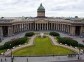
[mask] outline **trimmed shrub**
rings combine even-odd
[[[34,35],[36,33],[32,32],[29,32],[25,34],[26,37],[30,37]]]
[[[83,48],[84,48],[84,45],[80,44],[78,44],[78,47]]]
[[[3,50],[4,48],[4,46],[2,44],[0,47],[0,50]]]
[[[72,39],[73,38],[61,37],[56,37],[58,42],[59,43],[66,44],[70,46],[77,47],[78,47],[78,42],[77,41]],[[79,43],[79,47],[84,47],[84,45],[80,44]]]
[[[50,32],[49,35],[54,36],[60,36],[60,34],[56,32]]]
[[[2,39],[0,37],[0,42],[2,42]]]
[[[22,37],[24,38],[15,39],[5,43],[4,45],[4,49],[8,49],[18,45],[26,43],[27,39],[27,37]]]

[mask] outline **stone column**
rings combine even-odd
[[[30,22],[29,24],[29,32],[30,30]]]
[[[46,31],[46,24],[44,24],[45,27],[44,27]]]
[[[60,23],[59,25],[59,32],[60,30]]]
[[[51,24],[51,31],[52,29],[52,22]]]
[[[17,25],[16,26],[16,32],[18,32]]]
[[[30,31],[32,27],[31,26],[32,26],[30,22],[30,29]]]
[[[68,29],[66,24],[65,27],[65,32],[67,32],[67,28]]]
[[[45,24],[45,31],[47,27],[46,24],[45,22]]]
[[[83,35],[84,37],[84,27],[82,26],[81,25],[80,34],[81,35]]]
[[[51,30],[50,27],[50,22],[49,25],[49,30]]]
[[[72,26],[70,28],[70,33],[71,35],[75,35],[75,28],[76,27]]]
[[[22,26],[22,32],[23,30],[23,22],[21,26]]]
[[[41,24],[40,22],[39,25],[40,28],[39,28],[41,31]]]
[[[24,32],[25,30],[25,24],[23,25],[24,27]]]
[[[13,24],[12,26],[12,31],[13,35],[15,33],[15,29]]]
[[[8,36],[12,36],[13,32],[12,26],[8,26]]]
[[[48,29],[48,22],[47,24],[47,31]]]
[[[62,25],[62,32],[63,30],[63,23]]]
[[[64,23],[64,32],[66,32],[66,28]]]
[[[20,33],[21,31],[21,23],[19,26],[20,28]]]
[[[43,22],[42,24],[42,31],[43,29]]]
[[[63,27],[61,23],[61,32],[62,30],[63,32],[63,28],[62,27]]]
[[[46,24],[46,31],[47,29],[47,22]]]
[[[69,33],[69,26],[68,24],[68,28],[67,32]]]
[[[53,23],[54,27],[53,26],[53,30],[55,30],[55,23]]]
[[[22,30],[23,32],[23,28],[24,28],[22,23]]]
[[[27,24],[25,22],[25,32],[27,29]]]
[[[56,29],[56,22],[55,24],[55,31]]]
[[[14,33],[16,33],[16,26],[14,24]]]
[[[58,23],[57,25],[57,32],[58,30]]]
[[[61,31],[61,27],[60,29],[61,25],[60,23],[59,26],[59,31]]]
[[[63,30],[65,33],[65,25],[63,23]]]
[[[22,23],[21,25],[21,33],[22,31]]]
[[[24,30],[24,22],[23,24],[23,32]]]
[[[38,23],[36,23],[36,30],[38,30]]]
[[[58,32],[59,30],[59,23],[58,25]]]
[[[27,25],[27,29],[29,32],[29,22]]]
[[[32,30],[32,26],[30,22],[30,32]]]
[[[36,30],[36,22],[35,24],[35,32]]]
[[[19,23],[17,26],[17,30],[19,33]]]
[[[57,24],[55,24],[55,30],[57,30]]]
[[[59,24],[57,24],[57,29],[59,32]]]
[[[3,30],[1,25],[0,27],[0,36],[2,39],[3,35]]]

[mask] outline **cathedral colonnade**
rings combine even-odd
[[[71,35],[75,35],[79,36],[83,34],[84,32],[84,26],[73,26],[69,24],[57,23],[34,23],[30,22],[32,23],[21,23],[15,24],[8,26],[0,26],[0,36],[12,36],[12,35],[20,32],[29,31],[56,31],[63,32],[67,33]]]

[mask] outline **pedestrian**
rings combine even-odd
[[[1,61],[2,62],[2,58]]]

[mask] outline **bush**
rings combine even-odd
[[[58,42],[60,43],[70,45],[68,46],[78,47],[78,42],[77,41],[70,38],[64,37],[56,37]],[[79,43],[79,47],[84,47],[84,45],[80,44]]]
[[[0,42],[2,42],[2,39],[0,37]]]
[[[56,32],[50,32],[49,35],[54,36],[60,36],[60,34]]]
[[[30,37],[34,35],[36,33],[32,32],[29,32],[25,34],[26,37]]]
[[[2,44],[0,47],[0,50],[3,50],[4,48],[4,46]]]
[[[84,45],[80,44],[77,45],[81,48],[84,48]]]
[[[22,37],[24,38],[15,39],[5,43],[4,45],[4,49],[8,49],[18,45],[26,43],[27,39],[27,37]]]

